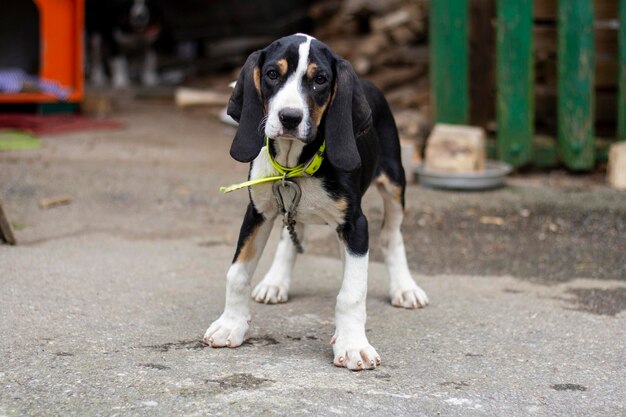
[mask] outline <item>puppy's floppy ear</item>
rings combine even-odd
[[[372,127],[371,110],[357,76],[349,62],[338,57],[335,62],[336,77],[333,97],[325,118],[325,138],[327,146],[327,156],[329,161],[335,168],[345,171],[353,171],[360,168],[361,162],[356,143],[359,136],[367,131]]]
[[[258,155],[264,143],[264,135],[260,127],[261,122],[264,116],[264,112],[260,88],[260,69],[263,51],[256,51],[250,55],[243,66],[238,80],[228,103],[227,114],[240,123],[231,146],[230,155],[236,160],[242,162],[250,162]]]

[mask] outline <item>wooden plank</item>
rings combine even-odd
[[[541,21],[556,21],[557,15],[557,0],[535,0],[534,19]],[[617,14],[617,2],[622,0],[588,0],[594,4],[596,20],[614,19]]]
[[[515,167],[520,167],[530,162],[532,158],[532,151],[534,116],[533,93],[532,16],[533,0],[498,0],[497,7],[497,17],[496,58],[497,87],[496,102],[497,124],[498,152],[499,158],[511,164]]]
[[[496,0],[469,0],[469,7],[470,24],[469,35],[470,48],[469,53],[471,58],[469,62],[469,84],[470,92],[469,117],[470,125],[483,127],[487,129],[490,125],[492,129],[496,114],[495,107],[496,100],[495,91],[495,57],[496,33],[493,21],[495,16]]]
[[[560,0],[558,5],[558,137],[559,155],[565,166],[572,170],[588,170],[593,168],[595,160],[594,155],[594,13],[593,2],[586,0]]]
[[[617,88],[618,36],[618,31],[611,28],[601,28],[595,27],[595,59],[596,63],[595,72],[595,87],[601,89],[608,90]],[[536,53],[537,64],[545,66],[546,63],[552,66],[553,61],[556,68],[557,56],[557,29],[556,24],[554,26],[546,25],[536,25],[533,29],[533,40]],[[542,71],[537,71],[536,75],[538,79],[542,78]],[[554,71],[554,84],[556,87],[556,69]]]
[[[430,20],[431,64],[430,68],[431,94],[435,123],[465,124],[468,122],[469,106],[468,65],[468,0],[438,0],[430,3]]]
[[[617,139],[622,140],[626,140],[626,0],[619,0],[619,24],[618,43],[619,51],[618,72],[617,82],[618,88],[617,117]]]

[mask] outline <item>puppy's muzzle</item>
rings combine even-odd
[[[284,108],[279,112],[278,116],[281,123],[286,130],[293,130],[297,128],[301,122],[303,118],[303,114],[302,110],[297,109],[293,108]]]

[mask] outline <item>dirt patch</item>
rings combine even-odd
[[[403,233],[409,264],[413,271],[424,274],[508,275],[541,283],[553,284],[572,280],[576,278],[592,278],[612,280],[623,280],[626,275],[626,265],[623,255],[626,251],[626,210],[608,208],[587,210],[582,207],[570,209],[548,204],[528,205],[522,210],[511,207],[485,203],[489,207],[469,206],[452,209],[434,209],[423,207],[408,211],[403,226]],[[370,239],[371,243],[370,260],[383,261],[382,253],[377,245],[378,235],[382,222],[382,209],[369,209]],[[337,256],[333,237],[312,241],[307,252],[333,257]],[[500,219],[497,225],[480,221],[487,216]]]
[[[178,349],[195,350],[200,350],[209,347],[199,339],[195,340],[184,340],[176,342],[170,342],[161,344],[153,345],[146,345],[141,347],[154,350],[161,352],[167,352],[173,349],[178,350]]]
[[[232,389],[239,390],[253,390],[274,383],[274,380],[255,377],[254,375],[245,373],[238,373],[215,379],[209,379],[205,381],[208,384],[217,384],[221,389],[228,390]]]
[[[558,391],[587,391],[587,387],[577,384],[566,383],[564,384],[555,384],[551,385],[551,388]]]
[[[172,369],[169,367],[161,364],[151,363],[147,363],[143,364],[140,364],[139,366],[152,369],[159,370],[167,370]]]
[[[603,315],[614,316],[626,309],[626,288],[602,289],[596,289],[577,288],[573,289],[569,289],[565,292],[574,296],[574,299],[566,299],[564,300],[575,305],[574,310],[586,312],[598,315]]]
[[[464,387],[468,387],[470,386],[467,382],[463,381],[446,381],[448,382],[443,382],[439,384],[440,386],[451,387],[455,389],[456,390],[460,390],[464,388]]]
[[[265,336],[261,336],[252,338],[245,341],[244,342],[242,346],[265,346],[276,345],[280,343],[274,338],[270,336],[266,335]]]

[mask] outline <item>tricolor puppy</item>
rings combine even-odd
[[[361,199],[371,182],[375,182],[384,200],[384,220],[381,236],[383,251],[390,278],[390,299],[394,306],[409,308],[425,307],[428,303],[427,296],[411,277],[400,230],[404,207],[405,175],[401,163],[398,133],[391,111],[381,92],[369,82],[359,80],[350,63],[334,54],[326,45],[307,35],[297,34],[279,39],[264,49],[251,54],[244,65],[229,103],[228,114],[240,123],[229,153],[235,160],[251,163],[249,179],[253,181],[282,175],[276,167],[290,168],[321,161],[315,155],[323,152],[323,159],[317,170],[290,179],[301,188],[301,197],[294,211],[295,229],[298,238],[302,238],[305,224],[327,224],[335,230],[340,240],[344,257],[343,281],[336,303],[336,330],[332,339],[335,365],[355,370],[375,368],[381,358],[368,341],[365,332],[369,242],[367,221],[361,209]],[[251,293],[250,281],[275,219],[284,216],[275,191],[276,180],[249,186],[250,201],[243,222],[233,262],[228,271],[224,313],[207,330],[203,340],[212,347],[238,347],[247,336],[251,316],[248,303]],[[285,226],[270,270],[252,292],[252,298],[258,302],[279,303],[287,301],[291,275],[298,250]],[[279,188],[285,208],[293,203],[296,193],[292,188]]]

